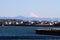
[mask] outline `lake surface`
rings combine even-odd
[[[20,36],[22,38],[34,38],[38,39],[36,38],[45,39],[51,38],[56,39],[60,39],[60,36],[47,35],[40,35],[35,33],[35,30],[39,28],[49,28],[47,27],[40,27],[34,26],[36,27],[32,26],[0,26],[0,36]],[[55,27],[51,27],[51,28],[55,28]],[[56,27],[57,28],[60,28],[60,27]]]

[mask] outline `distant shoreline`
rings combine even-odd
[[[36,20],[25,20],[13,19],[0,19],[0,26],[60,26],[60,21],[53,21],[41,20],[42,21]]]

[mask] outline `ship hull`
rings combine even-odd
[[[40,34],[49,35],[56,35],[60,36],[60,30],[35,30],[36,32],[36,34]]]

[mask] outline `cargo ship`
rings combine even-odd
[[[34,30],[36,31],[36,34],[40,34],[49,35],[55,35],[60,36],[60,28],[42,28]]]

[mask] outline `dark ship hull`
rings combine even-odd
[[[54,28],[56,29],[53,28],[47,29],[43,28],[45,29],[39,29],[35,30],[36,32],[36,34],[40,34],[49,35],[55,35],[60,36],[60,28]]]

